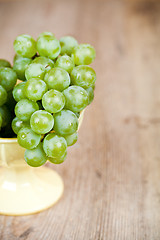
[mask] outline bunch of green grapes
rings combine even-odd
[[[14,49],[16,53],[14,58],[13,71],[15,71],[20,82],[13,88],[13,96],[16,102],[15,109],[15,116],[12,122],[12,128],[17,137],[19,145],[26,149],[25,154],[25,160],[30,166],[35,167],[41,166],[48,160],[55,164],[63,163],[67,155],[67,146],[73,145],[77,140],[78,119],[81,111],[91,103],[94,97],[94,90],[96,78],[95,71],[88,65],[92,63],[95,57],[95,50],[90,44],[79,44],[75,38],[68,36],[63,37],[58,41],[53,34],[49,32],[44,32],[39,35],[36,42],[30,35],[19,35],[14,42]]]
[[[14,133],[11,127],[11,123],[14,116],[14,108],[16,103],[13,97],[12,92],[15,85],[17,81],[17,75],[15,71],[11,68],[11,64],[6,60],[2,59],[0,59],[0,136],[1,138],[5,137],[5,138],[14,136]]]

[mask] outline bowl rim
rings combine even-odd
[[[17,138],[0,138],[0,144],[14,143],[17,143],[17,141],[18,143]]]

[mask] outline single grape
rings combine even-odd
[[[37,49],[39,53],[40,56],[43,56],[48,57],[52,59],[55,59],[60,53],[61,49],[59,41],[57,39],[56,40],[54,36],[45,35],[40,37],[37,40]]]
[[[11,68],[11,66],[10,62],[4,59],[0,59],[0,67],[7,67]]]
[[[60,164],[64,162],[67,156],[67,151],[65,151],[65,152],[62,156],[57,158],[53,158],[49,157],[48,160],[52,163],[56,164]]]
[[[87,44],[82,44],[78,45],[74,50],[73,53],[73,58],[76,65],[88,65],[92,63],[94,61],[96,54],[95,50],[91,45]]]
[[[59,68],[54,68],[50,70],[46,73],[46,74],[44,78],[44,80],[46,83],[49,89],[54,89],[60,91],[64,90],[66,88],[70,85],[70,77],[68,73],[68,72],[63,69]]]
[[[51,113],[56,113],[62,110],[65,104],[65,99],[64,95],[60,92],[56,90],[52,89],[50,90],[43,95],[42,100],[42,104],[45,110],[46,110]]]
[[[73,133],[74,134],[64,136],[65,139],[67,143],[67,146],[72,146],[73,145],[77,142],[78,136],[77,132]]]
[[[44,81],[37,78],[33,78],[29,80],[28,80],[25,85],[24,89],[26,97],[31,100],[36,101],[41,100],[44,94],[48,89],[46,83]]]
[[[38,134],[44,134],[48,133],[52,128],[53,130],[54,123],[54,119],[52,115],[48,112],[44,110],[39,110],[35,112],[34,112],[31,117],[30,121],[30,125],[33,131],[37,133]]]
[[[45,67],[46,71],[51,70],[49,69],[53,68],[54,64],[54,61],[46,57],[42,56],[38,57],[37,57],[31,62],[33,63],[37,63],[41,64]]]
[[[38,104],[35,102],[27,99],[23,99],[21,100],[16,104],[15,109],[15,113],[18,118],[23,121],[29,121],[31,116],[35,111],[39,110]]]
[[[20,83],[16,85],[13,89],[13,96],[16,102],[20,101],[21,100],[26,98],[24,87],[25,87],[26,82],[20,82]]]
[[[25,127],[29,127],[29,122],[24,122],[16,117],[12,120],[12,125],[11,123],[12,127],[12,128],[15,134],[19,134],[18,133],[20,129]]]
[[[59,135],[61,135],[63,136],[72,134],[77,131],[78,127],[78,119],[74,113],[72,111],[68,110],[63,110],[60,112],[55,114],[54,117],[55,122],[54,124],[54,128],[55,132]]]
[[[70,110],[74,112],[79,112],[85,108],[88,104],[89,99],[88,98],[88,93],[82,87],[76,86],[71,86],[69,87],[63,91],[63,93],[65,97],[65,108]]]
[[[40,142],[41,138],[41,135],[36,133],[29,127],[23,127],[25,128],[21,128],[18,133],[17,138],[19,145],[27,149],[32,149],[36,147],[37,147]]]
[[[55,35],[53,33],[49,32],[45,31],[47,32],[41,32],[43,33],[39,34],[38,38],[43,37],[50,37],[55,38]]]
[[[0,106],[1,106],[6,103],[7,99],[7,92],[0,84]]]
[[[78,66],[74,68],[73,69],[71,73],[71,81],[73,85],[77,85],[84,88],[88,88],[92,86],[95,83],[96,79],[96,74],[95,72],[91,67],[83,65],[79,65],[81,66]]]
[[[66,55],[62,55],[64,56],[60,56],[57,60],[55,64],[55,67],[57,67],[61,68],[65,70],[69,73],[71,72],[75,65],[73,59],[70,57]]]
[[[47,156],[53,158],[53,157],[58,158],[63,156],[66,151],[67,147],[67,144],[65,139],[64,138],[53,133],[48,134],[44,139],[43,142],[43,148]]]
[[[12,90],[15,84],[16,84],[17,78],[16,72],[13,69],[6,67],[2,68],[0,68],[0,85],[1,85],[6,89],[4,90],[8,91]]]
[[[32,78],[36,78],[43,79],[45,74],[45,68],[42,64],[36,63],[32,63],[26,68],[25,75],[26,79],[28,80]]]
[[[8,125],[9,125],[9,124],[11,120],[11,115],[8,109],[8,108],[4,105],[0,107],[0,113],[2,117],[2,127],[4,127]]]
[[[18,58],[18,59],[14,61],[13,68],[17,75],[18,79],[22,80],[23,81],[27,80],[26,79],[25,75],[25,71],[28,66],[32,61],[30,58],[25,58],[22,57]]]
[[[19,35],[14,42],[14,49],[17,54],[23,57],[30,58],[32,58],[36,53],[36,44],[35,40],[30,36],[28,35],[23,34],[25,35]]]
[[[65,36],[60,39],[61,51],[61,55],[62,55],[66,54],[70,56],[72,53],[74,49],[74,48],[78,46],[78,43],[76,39],[70,36]]]
[[[88,95],[89,103],[87,104],[89,104],[93,101],[94,97],[94,91],[92,87],[88,87],[90,88],[84,89],[87,91]]]
[[[28,148],[25,152],[25,156],[24,154],[25,161],[27,162],[27,164],[33,167],[37,167],[41,166],[46,163],[47,159],[47,157],[43,149],[42,143],[40,143],[36,148],[29,150]]]

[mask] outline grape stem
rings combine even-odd
[[[37,57],[39,57],[39,54],[37,53],[31,58],[34,59]]]

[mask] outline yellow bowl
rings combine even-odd
[[[50,207],[56,203],[61,197],[63,193],[64,189],[64,185],[61,177],[53,170],[49,168],[44,166],[36,168],[29,167],[26,163],[24,159],[24,153],[25,149],[19,146],[16,138],[0,138],[0,196],[0,214],[16,216],[17,215],[24,215],[36,213],[44,210]],[[79,128],[82,122],[83,118],[84,111],[80,114],[79,123]]]

